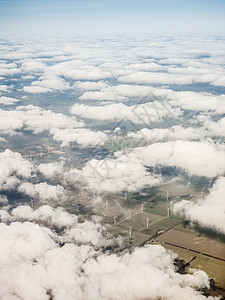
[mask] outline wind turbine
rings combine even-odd
[[[169,199],[169,192],[167,190],[166,194],[167,198],[167,202]]]
[[[147,225],[146,223],[147,226],[145,227],[149,228],[149,224],[150,218],[148,216],[146,219],[146,220]]]
[[[167,218],[171,217],[170,216],[170,207],[167,207]]]
[[[132,235],[132,226],[128,226],[129,230],[129,237],[133,236]]]
[[[114,216],[114,225],[118,224],[117,223],[117,218],[118,217]]]
[[[127,200],[127,192],[125,190],[124,199],[126,202]]]
[[[141,204],[141,213],[144,213],[144,204]]]

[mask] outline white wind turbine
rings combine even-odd
[[[145,227],[149,228],[150,218],[148,216],[146,219],[146,224],[147,226]]]
[[[171,217],[170,216],[170,207],[168,205],[167,210],[167,218]]]
[[[133,236],[132,235],[132,226],[128,226],[129,230],[129,237]]]

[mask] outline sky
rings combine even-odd
[[[87,34],[88,35],[149,34],[202,33],[224,33],[225,29],[225,1],[223,0],[160,0],[67,0],[63,1],[57,0],[41,0],[37,1],[27,0],[0,0],[0,36],[4,37],[11,36],[70,36]]]

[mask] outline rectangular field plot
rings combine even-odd
[[[225,244],[208,238],[206,237],[196,235],[198,234],[193,234],[191,233],[178,231],[174,229],[173,229],[163,234],[158,237],[158,240],[180,246],[188,249],[193,250],[223,259],[225,260]]]
[[[190,267],[193,268],[200,269],[204,271],[208,274],[208,276],[214,279],[217,286],[224,288],[225,288],[225,262],[209,257],[200,254],[187,250],[176,247],[171,245],[165,244],[162,245],[167,249],[171,250],[179,255],[179,258],[182,259],[187,262],[191,260],[194,256],[197,256],[195,260],[191,262]]]

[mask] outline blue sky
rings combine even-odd
[[[180,33],[225,33],[225,0],[119,0],[46,0],[0,0],[0,36],[22,36],[27,35],[50,36],[69,36],[83,34],[111,35],[112,34],[169,34]]]

